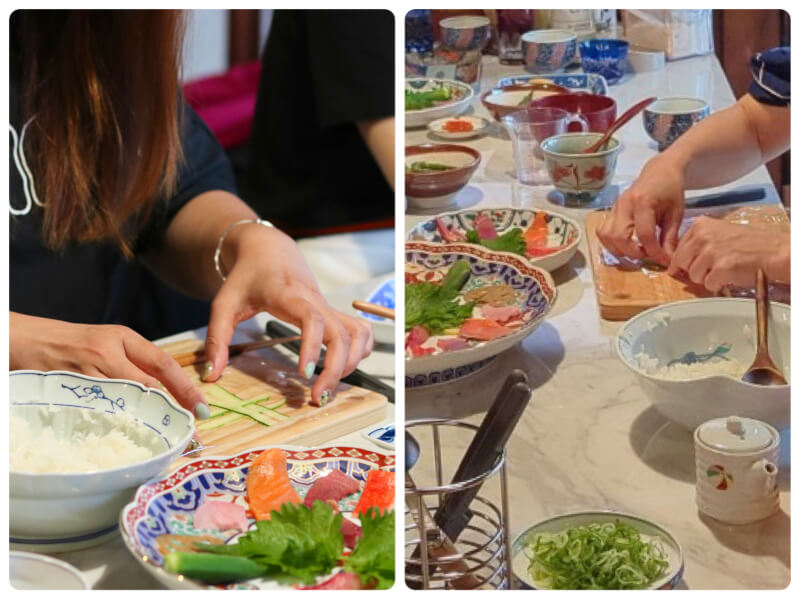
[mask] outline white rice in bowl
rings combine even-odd
[[[658,359],[643,352],[635,355],[638,367],[647,374],[673,380],[689,380],[718,375],[728,375],[740,380],[748,367],[734,358],[726,359],[715,357],[705,362],[696,362],[691,364],[677,363],[668,366],[661,363]]]
[[[25,418],[14,413],[10,417],[10,471],[39,474],[50,473],[83,473],[116,468],[148,460],[166,449],[166,444],[158,434],[133,418],[121,413],[111,414],[106,412],[46,407],[24,407]]]

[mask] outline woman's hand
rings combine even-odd
[[[172,357],[129,328],[115,325],[86,325],[24,315],[12,312],[10,324],[10,369],[31,369],[44,371],[61,370],[81,373],[90,376],[133,380],[153,388],[165,388],[184,407],[200,418],[207,418],[209,413],[204,397]]]
[[[667,266],[678,244],[678,234],[684,212],[684,192],[682,171],[657,157],[647,165],[633,185],[622,194],[597,231],[598,237],[607,250],[616,256],[637,259],[648,257],[660,264]],[[656,228],[660,226],[660,236]]]
[[[758,268],[764,269],[769,280],[789,283],[789,258],[790,242],[788,234],[751,226],[731,223],[708,217],[699,217],[681,239],[669,265],[668,272],[672,276],[684,271],[693,282],[703,286],[711,292],[717,293],[726,285],[745,287],[754,287]]]
[[[299,363],[300,374],[308,379],[312,377],[323,342],[327,348],[324,368],[312,388],[312,402],[322,405],[326,403],[339,380],[353,371],[361,360],[371,352],[373,344],[372,332],[368,324],[333,310],[322,296],[295,242],[277,229],[255,224],[237,226],[226,236],[225,244],[233,250],[223,253],[223,268],[232,264],[226,280],[213,300],[206,344],[205,381],[214,381],[220,376],[228,360],[228,348],[237,324],[263,311],[302,328],[302,341]]]

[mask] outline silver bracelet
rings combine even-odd
[[[268,227],[275,227],[270,221],[260,219],[248,219],[236,221],[227,227],[219,237],[214,255],[214,265],[217,272],[223,282],[226,281],[226,275],[223,273],[221,265],[221,253],[224,241],[228,233],[237,226],[245,224],[259,224]]]

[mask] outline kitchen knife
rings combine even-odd
[[[759,201],[766,198],[766,190],[762,187],[754,187],[750,188],[728,191],[687,199],[685,203],[685,208],[704,208]]]

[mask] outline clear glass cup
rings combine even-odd
[[[522,34],[532,29],[532,9],[497,9],[497,47],[499,62],[503,64],[523,64],[523,57],[521,38]]]
[[[578,123],[582,131],[586,132],[589,126],[588,121],[581,115],[561,109],[549,107],[545,108],[528,108],[506,115],[502,121],[511,138],[516,178],[521,183],[529,185],[550,184],[550,178],[545,168],[540,143],[547,138],[567,131],[570,123]]]

